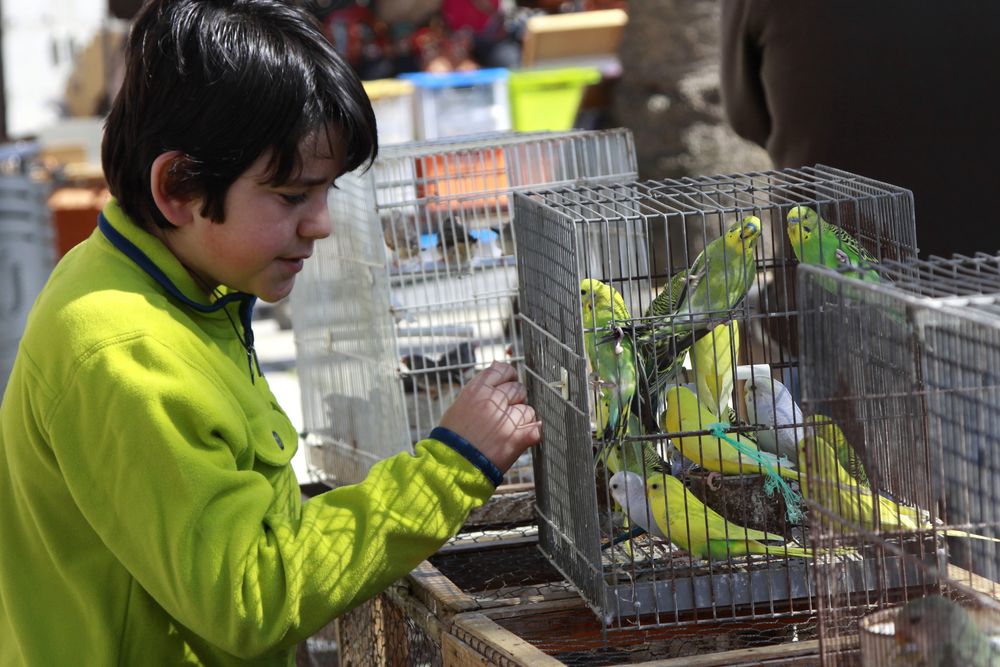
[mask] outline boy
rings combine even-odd
[[[270,392],[256,363],[250,322],[255,296],[272,302],[288,294],[315,241],[332,233],[325,197],[336,176],[374,160],[377,149],[374,115],[358,81],[302,11],[273,0],[152,0],[135,20],[124,84],[107,120],[103,153],[105,174],[115,199],[104,209],[94,234],[63,259],[34,306],[0,412],[0,665],[290,664],[296,644],[411,569],[458,530],[469,511],[486,500],[514,460],[540,437],[539,426],[510,365],[495,364],[472,380],[417,451],[380,462],[362,484],[339,488],[302,503],[290,463],[297,435]]]

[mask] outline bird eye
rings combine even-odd
[[[651,485],[651,487],[653,490],[657,490],[659,488],[659,484],[657,483],[655,483]]]

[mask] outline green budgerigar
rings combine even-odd
[[[652,331],[642,334],[637,340],[648,378],[647,383],[653,403],[661,391],[675,380],[674,376],[694,338],[704,334],[728,318],[726,312],[736,307],[744,297],[752,284],[756,274],[755,248],[762,231],[762,224],[759,217],[750,215],[731,225],[724,234],[709,243],[686,272],[675,275],[646,312],[650,315],[663,316],[671,306],[672,323],[653,326]],[[707,321],[705,317],[714,317],[716,321]]]
[[[759,218],[751,215],[730,226],[724,234],[708,244],[688,272],[684,292],[673,315],[689,316],[719,313],[734,308],[744,297],[756,275],[755,247],[762,231],[762,224]],[[690,327],[683,318],[674,324],[675,334],[678,328]]]
[[[637,377],[632,339],[623,328],[629,325],[630,314],[622,296],[612,287],[596,279],[584,278],[580,287],[584,333],[584,345],[597,385],[600,398],[596,406],[598,431],[606,441],[620,441],[627,433],[632,400],[636,389]]]
[[[904,666],[937,667],[992,667],[1000,664],[1000,653],[974,619],[972,615],[954,601],[939,595],[931,595],[913,600],[901,607],[895,619],[894,627],[896,648],[894,665]]]
[[[877,264],[878,260],[869,253],[858,241],[842,228],[825,220],[814,210],[807,206],[800,205],[792,208],[787,215],[787,234],[793,250],[799,262],[836,269],[845,266],[855,267]],[[846,271],[847,275],[870,282],[880,282],[880,275],[876,270],[869,268],[862,268],[858,271]]]

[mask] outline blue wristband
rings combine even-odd
[[[433,429],[429,435],[430,438],[437,440],[450,447],[460,454],[480,470],[496,487],[500,486],[503,480],[503,475],[497,467],[482,453],[466,440],[449,429],[440,426]]]

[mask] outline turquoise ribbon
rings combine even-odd
[[[726,431],[730,428],[729,422],[716,422],[706,426],[712,435],[730,444],[742,454],[755,461],[766,474],[767,478],[764,487],[765,492],[768,496],[772,496],[776,488],[780,490],[786,506],[786,514],[789,521],[794,524],[800,523],[804,515],[799,507],[801,500],[775,469],[762,457],[757,449],[727,435]]]

